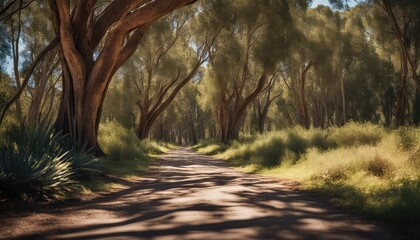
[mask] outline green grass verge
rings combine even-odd
[[[325,130],[316,129],[306,130],[299,128],[289,129],[246,138],[233,143],[228,147],[216,147],[221,145],[213,142],[207,145],[203,144],[196,146],[195,151],[206,153],[212,153],[219,158],[226,159],[229,164],[245,172],[292,179],[301,183],[302,188],[318,191],[332,197],[332,201],[342,206],[349,207],[363,215],[405,225],[412,229],[420,224],[420,128],[404,128],[397,130],[387,130],[372,124],[363,124],[349,123],[344,127]]]
[[[137,137],[133,129],[128,129],[121,126],[118,122],[112,121],[108,121],[100,125],[99,134],[99,142],[107,156],[101,159],[104,174],[122,179],[129,180],[140,176],[147,171],[154,158],[174,148],[172,145],[165,143],[147,140],[140,141]],[[106,177],[95,177],[82,182],[82,193],[91,194],[89,193],[100,191],[108,191],[121,186],[118,182]]]

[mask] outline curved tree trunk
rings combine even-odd
[[[95,150],[98,155],[104,155],[97,142],[98,130],[103,103],[110,81],[115,73],[128,58],[134,53],[140,40],[152,22],[178,8],[194,2],[194,0],[174,0],[170,1],[156,0],[151,2],[142,0],[122,0],[110,2],[98,17],[95,17],[95,0],[76,1],[72,9],[69,2],[64,0],[49,0],[49,4],[53,14],[55,31],[60,41],[60,57],[63,74],[63,88],[61,101],[55,127],[65,134],[70,134],[74,140]],[[103,47],[98,51],[97,47],[104,38]]]

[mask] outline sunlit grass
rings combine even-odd
[[[397,130],[387,130],[372,124],[361,124],[351,123],[341,128],[332,128],[327,130],[294,128],[255,136],[252,140],[248,137],[243,141],[234,142],[227,150],[217,153],[217,157],[225,159],[232,165],[238,169],[245,172],[292,179],[301,182],[301,188],[320,191],[333,197],[333,201],[343,206],[351,207],[363,214],[373,217],[377,217],[401,223],[418,224],[420,220],[420,128],[404,128]],[[204,146],[197,151],[202,151],[214,145]]]
[[[170,144],[147,140],[140,141],[136,135],[133,129],[129,129],[125,128],[115,121],[108,121],[100,125],[99,134],[99,142],[104,151],[108,155],[101,159],[105,174],[126,180],[136,179],[149,169],[149,167],[153,159],[175,147]],[[109,179],[101,177],[82,182],[82,194],[88,194],[99,191],[112,191],[112,189],[119,188],[119,184]]]

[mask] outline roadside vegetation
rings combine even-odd
[[[277,131],[259,135],[245,136],[228,146],[215,142],[204,142],[194,147],[196,151],[207,154],[212,154],[219,158],[226,159],[229,164],[245,172],[261,174],[276,177],[292,179],[300,182],[302,188],[319,191],[332,197],[333,201],[342,206],[354,208],[362,214],[401,223],[417,226],[420,222],[420,129],[415,127],[391,130],[369,123],[364,124],[350,123],[341,128],[317,129],[305,130],[299,127]]]
[[[34,125],[15,127],[6,133],[3,140],[4,146],[0,151],[0,202],[21,200],[28,201],[51,201],[80,198],[83,194],[87,194],[97,191],[110,191],[114,186],[118,186],[118,180],[128,180],[147,169],[154,156],[164,153],[170,145],[149,140],[139,141],[133,130],[127,129],[114,121],[102,124],[100,131],[100,140],[104,148],[109,154],[103,158],[95,157],[94,152],[84,146],[72,147],[71,139],[54,130],[49,123],[41,123]]]

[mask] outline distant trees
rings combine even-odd
[[[148,137],[150,130],[160,115],[172,102],[180,91],[185,85],[193,80],[201,66],[208,59],[208,51],[214,41],[214,37],[208,36],[203,43],[191,42],[191,30],[187,29],[192,22],[195,12],[184,12],[181,14],[173,14],[164,20],[160,21],[153,25],[149,31],[147,36],[142,39],[141,46],[131,61],[132,66],[130,70],[131,74],[136,86],[138,98],[137,102],[137,106],[139,110],[138,125],[138,135],[140,139],[144,139]]]
[[[200,1],[191,8],[176,9],[195,2],[194,0],[133,0],[42,1],[22,0],[5,0],[0,3],[0,124],[7,116],[15,122],[35,123],[41,119],[53,119],[57,130],[70,135],[78,142],[84,143],[103,154],[96,140],[101,117],[117,119],[127,128],[135,128],[140,139],[149,137],[183,143],[197,143],[200,139],[213,138],[228,143],[238,138],[241,132],[255,133],[298,124],[305,128],[341,126],[349,121],[369,121],[390,126],[419,124],[420,100],[419,64],[420,54],[420,6],[418,1],[375,0],[359,2],[357,6],[339,12],[324,5],[308,9],[309,0],[274,0],[268,1],[230,0]],[[339,7],[345,7],[345,0],[331,0]],[[51,11],[51,18],[45,19],[46,11]]]
[[[294,32],[288,1],[256,2],[243,1],[217,2],[208,5],[212,8],[224,8],[219,11],[205,11],[211,16],[204,16],[203,20],[212,19],[223,19],[222,23],[213,22],[211,31],[220,27],[220,32],[215,44],[211,51],[208,67],[203,78],[203,85],[200,91],[205,98],[201,102],[205,107],[211,109],[217,126],[218,137],[222,142],[227,143],[239,137],[239,132],[244,122],[249,104],[256,99],[261,92],[269,86],[269,81],[276,72],[278,63],[287,53],[290,37]]]

